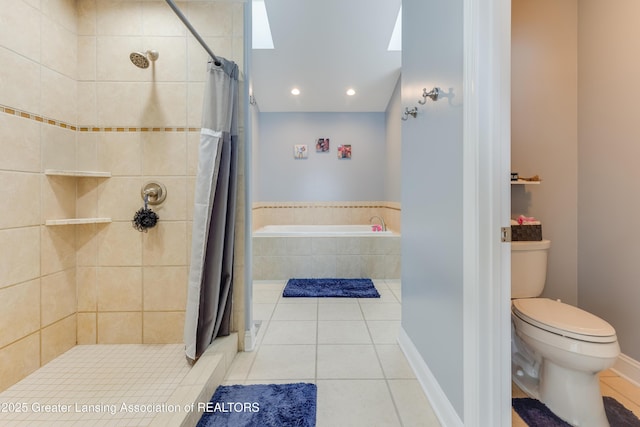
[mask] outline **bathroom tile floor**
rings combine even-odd
[[[600,374],[600,388],[603,396],[609,396],[614,398],[632,412],[640,419],[640,387],[628,381],[612,370],[606,370]],[[512,412],[512,427],[527,427],[527,425],[518,415],[513,409]],[[512,397],[527,397],[525,393],[512,383]]]
[[[255,321],[261,321],[256,348],[253,352],[238,353],[223,384],[237,384],[311,382],[318,386],[317,426],[355,427],[362,426],[441,426],[396,341],[400,323],[400,280],[374,280],[375,285],[381,295],[380,299],[304,298],[282,298],[282,294],[286,281],[255,281],[253,291],[253,312]],[[640,418],[640,388],[616,374],[612,369],[600,374],[601,394],[613,397]],[[527,427],[522,419],[512,410],[512,426]],[[514,384],[512,397],[527,397]]]
[[[285,281],[254,281],[253,318],[262,322],[258,332],[258,346],[253,352],[238,353],[223,384],[240,384],[306,382],[314,383],[318,386],[317,427],[424,426],[435,427],[440,425],[429,403],[396,341],[400,325],[400,280],[374,280],[375,285],[381,295],[380,299],[322,298],[282,298]]]

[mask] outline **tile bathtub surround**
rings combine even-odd
[[[282,237],[272,237],[262,236],[253,238],[253,272],[255,280],[284,279],[295,277],[340,277],[351,278],[368,277],[380,279],[400,279],[400,235],[391,236],[341,237],[306,237],[302,236]]]
[[[266,383],[311,382],[318,386],[317,411],[317,427],[344,425],[356,427],[376,425],[385,426],[417,426],[436,427],[440,425],[426,397],[396,341],[400,323],[399,281],[374,280],[375,286],[384,297],[378,300],[342,298],[285,298],[281,296],[286,281],[254,281],[254,320],[262,322],[258,331],[258,345],[255,351],[237,355],[225,380],[224,385]],[[372,311],[365,307],[379,307]]]

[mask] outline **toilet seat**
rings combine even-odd
[[[599,317],[573,306],[557,301],[545,298],[526,298],[512,300],[512,313],[522,320],[536,327],[555,334],[582,341],[596,343],[611,343],[617,341],[615,330],[611,325]]]

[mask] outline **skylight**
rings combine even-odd
[[[400,7],[393,30],[388,47],[388,51],[402,51],[402,41],[401,37],[402,33],[402,5]]]
[[[274,47],[269,24],[267,12],[264,0],[252,0],[252,49],[274,49]]]

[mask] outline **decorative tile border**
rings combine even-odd
[[[316,203],[312,202],[254,202],[251,210],[270,209],[290,209],[311,208],[315,209],[319,208],[342,209],[365,208],[377,208],[401,211],[400,204],[395,202],[320,202]]]
[[[23,118],[45,124],[75,131],[84,132],[199,132],[201,128],[193,127],[100,127],[83,125],[79,126],[39,115],[15,108],[2,105],[0,105],[0,113],[3,113]]]
[[[80,126],[77,131],[84,132],[199,132],[201,128],[191,127],[104,127],[84,126]]]
[[[320,205],[316,205],[310,204],[308,205],[289,205],[285,206],[273,205],[258,206],[254,206],[253,209],[289,209],[312,208],[328,208],[333,209],[337,208],[341,209],[364,208],[385,208],[388,206],[382,205]]]
[[[42,116],[31,113],[18,109],[6,106],[0,105],[0,112],[7,114],[12,115],[46,124],[76,131],[77,127],[73,125],[63,122]]]

